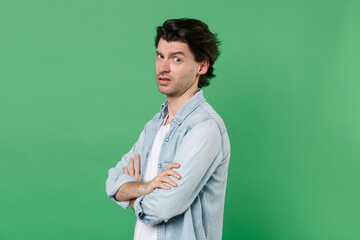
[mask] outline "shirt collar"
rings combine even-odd
[[[180,125],[190,113],[196,109],[201,103],[205,102],[205,99],[203,95],[203,90],[199,90],[190,100],[188,100],[176,114],[173,119],[173,121]],[[168,114],[168,101],[166,100],[161,106],[160,117],[163,118],[167,116]]]

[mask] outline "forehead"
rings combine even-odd
[[[170,54],[173,52],[179,52],[179,51],[184,53],[184,55],[188,56],[192,56],[192,54],[187,43],[182,42],[178,41],[167,42],[167,41],[161,38],[158,44],[157,50],[163,54]]]

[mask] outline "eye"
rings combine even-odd
[[[178,63],[182,62],[181,61],[181,59],[176,57],[175,59],[174,57],[174,61]]]
[[[157,58],[162,58],[162,55],[161,54],[157,54]]]

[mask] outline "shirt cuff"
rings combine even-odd
[[[135,202],[134,205],[134,210],[136,215],[138,219],[139,220],[145,224],[148,225],[151,224],[145,220],[144,217],[144,213],[142,208],[141,205],[140,206],[142,200],[144,199],[145,195],[138,197]]]

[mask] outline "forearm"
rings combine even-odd
[[[127,182],[120,187],[114,196],[117,201],[126,201],[130,200],[135,199],[143,195],[147,194],[146,190],[145,192],[145,187],[146,183],[138,182]]]

